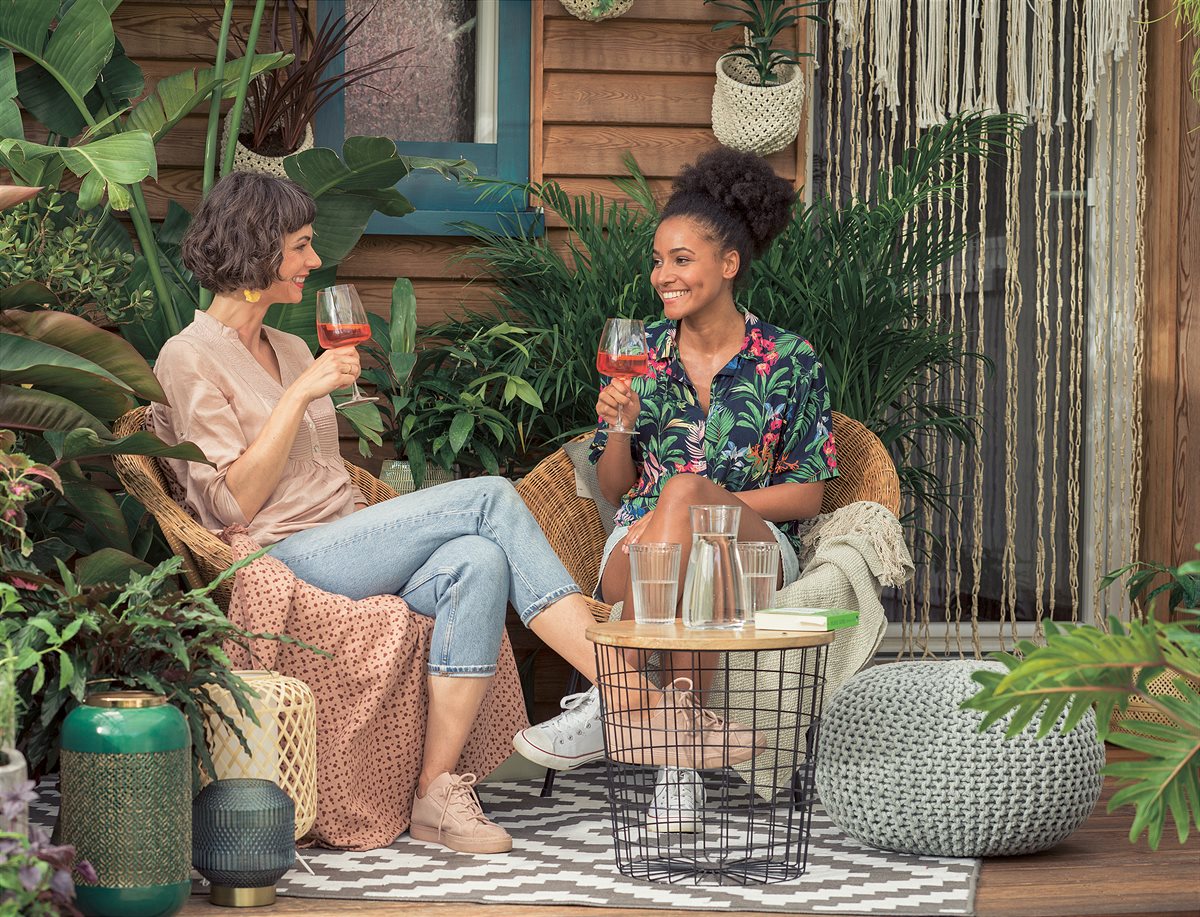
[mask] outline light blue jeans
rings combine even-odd
[[[416,613],[435,618],[428,667],[430,674],[485,677],[495,673],[508,603],[512,603],[526,627],[548,605],[580,589],[563,566],[510,481],[496,476],[454,481],[369,506],[336,521],[295,533],[271,547],[270,553],[288,566],[298,577],[326,591],[356,599],[385,594],[399,594]]]

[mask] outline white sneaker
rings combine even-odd
[[[517,734],[512,741],[515,749],[530,761],[557,770],[569,770],[602,757],[604,752],[599,692],[593,687],[587,691],[567,696],[561,700],[562,713],[546,722],[528,727]]]
[[[654,832],[696,833],[703,830],[702,819],[697,816],[705,805],[705,792],[702,778],[697,771],[686,768],[664,767],[657,772],[653,800],[646,817],[647,831]]]

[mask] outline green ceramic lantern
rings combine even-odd
[[[184,715],[161,696],[146,692],[118,691],[92,695],[66,717],[61,735],[61,842],[76,846],[79,858],[91,861],[99,877],[96,883],[77,882],[77,905],[88,917],[165,917],[180,910],[191,891],[191,772],[190,734]]]

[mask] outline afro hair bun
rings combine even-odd
[[[687,202],[701,196],[709,198],[731,217],[742,223],[746,227],[753,256],[757,257],[768,247],[772,239],[787,226],[796,194],[790,182],[778,176],[761,156],[724,147],[717,147],[699,157],[694,164],[685,167],[674,181],[672,198],[664,209],[664,217],[676,213],[685,214],[692,209]]]

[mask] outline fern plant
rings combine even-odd
[[[1165,571],[1169,581],[1150,593],[1170,592],[1182,602],[1179,621],[1158,620],[1151,613],[1124,626],[1116,617],[1109,619],[1107,630],[1086,625],[1060,626],[1046,620],[1046,644],[1020,641],[1014,654],[992,654],[1008,668],[1007,673],[980,671],[972,676],[983,688],[962,706],[985,712],[980,731],[1012,713],[1006,736],[1015,736],[1040,713],[1039,737],[1046,735],[1065,713],[1061,727],[1065,732],[1076,727],[1090,708],[1095,708],[1099,736],[1117,746],[1139,752],[1143,758],[1106,765],[1103,773],[1117,779],[1120,787],[1109,802],[1109,811],[1129,803],[1136,807],[1129,840],[1133,843],[1146,831],[1151,849],[1157,849],[1170,816],[1181,844],[1186,841],[1192,823],[1200,831],[1200,691],[1200,575],[1200,560],[1193,560],[1175,568],[1136,564],[1108,574],[1103,583],[1110,584],[1126,573],[1133,573],[1126,586],[1134,599],[1147,591],[1154,576]],[[1166,718],[1167,724],[1140,722],[1123,724],[1136,732],[1110,732],[1113,711],[1123,712],[1135,696]],[[1149,691],[1149,681],[1169,672],[1179,697]]]

